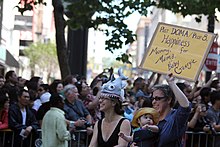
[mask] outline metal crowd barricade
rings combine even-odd
[[[200,132],[186,131],[186,135],[190,135],[191,138],[190,147],[193,147],[195,139],[194,141],[195,136],[196,137],[198,137],[198,142],[195,142],[199,144],[198,145],[197,147],[199,147],[204,146],[204,144],[201,144],[201,141],[202,135],[205,136],[205,142],[205,147],[217,147],[215,144],[215,142],[217,138],[216,138],[217,136],[220,137],[220,132],[219,132],[215,135],[210,134],[212,133]],[[209,142],[210,141],[212,142]]]
[[[14,132],[10,129],[4,129],[0,130],[0,132],[1,136],[2,134],[1,145],[4,147],[6,146],[6,134],[12,134],[11,137],[12,135],[11,140],[11,147],[15,146],[14,145]]]
[[[9,145],[10,143],[10,147],[14,147],[14,144],[17,142],[14,142],[14,131],[13,131],[10,129],[2,129],[1,131],[0,129],[1,141],[0,147],[9,147],[8,143]],[[31,133],[30,136],[31,134],[30,139],[30,147],[32,147],[32,143],[34,140],[33,141],[33,136]],[[9,135],[10,137],[11,138],[7,138],[6,135]],[[7,144],[6,141],[9,141]],[[21,145],[22,147],[22,144]]]
[[[88,139],[87,130],[78,130],[74,131],[75,135],[77,132],[78,135],[76,139],[77,145],[77,147],[81,147],[80,145],[81,141],[80,143],[81,137],[81,135],[84,134],[86,135],[86,138],[85,147],[88,147],[89,143],[88,145]],[[42,145],[42,141],[41,136],[42,138],[41,133],[41,129],[40,129],[37,131],[41,134],[39,136],[41,137],[35,140],[35,147],[41,147]],[[72,145],[72,139],[68,142],[68,146],[70,147],[74,147]],[[72,138],[72,136],[70,137]]]
[[[198,147],[202,146],[201,145],[201,135],[205,135],[206,136],[205,141],[206,142],[205,146],[208,147],[215,147],[215,144],[216,136],[211,135],[213,134],[202,132],[198,132],[186,131],[186,135],[191,135],[191,143],[190,141],[191,147],[193,147],[194,139],[197,135],[199,141],[198,142]],[[0,130],[0,133],[2,136],[1,140],[3,147],[5,147],[6,135],[7,133],[11,134],[11,147],[15,146],[14,145],[14,132],[10,129],[3,129],[5,130]],[[86,134],[86,141],[85,146],[88,147],[89,143],[88,136],[86,130],[76,130],[75,133],[78,133],[78,138],[76,138],[77,143],[77,147],[80,147],[81,134]],[[32,140],[32,135],[31,137],[31,141],[35,141],[35,145],[36,147],[40,147],[42,146],[41,133],[41,129],[37,130],[40,132],[40,138],[39,138],[36,140]],[[209,146],[208,141],[209,137],[213,137],[212,138],[211,146]],[[72,140],[70,140],[69,143],[69,147],[72,147]],[[218,131],[217,136],[220,136],[220,132],[219,133]],[[31,143],[30,146],[31,147]]]
[[[81,141],[80,143],[81,140],[81,135],[84,134],[86,135],[85,147],[88,147],[88,139],[87,130],[76,130],[75,129],[74,134],[78,134],[76,139],[77,143],[77,147],[81,147],[80,146]],[[72,138],[69,142],[69,147],[73,147],[71,146],[72,144]]]

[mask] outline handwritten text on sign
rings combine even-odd
[[[197,80],[199,74],[202,68],[202,66],[207,55],[210,47],[214,39],[214,34],[207,32],[200,31],[183,27],[176,26],[162,23],[159,23],[145,55],[140,66],[142,68],[150,70],[161,73],[173,73],[174,76],[193,81]]]

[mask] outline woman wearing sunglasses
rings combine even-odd
[[[166,78],[168,85],[156,85],[153,87],[152,100],[153,108],[157,110],[160,114],[158,126],[160,131],[159,138],[156,146],[159,147],[181,147],[182,145],[182,138],[185,133],[185,132],[187,125],[187,120],[189,116],[191,108],[190,109],[190,104],[187,98],[184,94],[178,87],[174,81],[174,77],[170,74],[166,76]],[[178,101],[179,105],[178,109],[173,109],[173,108],[175,101]]]

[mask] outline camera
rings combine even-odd
[[[85,123],[84,124],[86,128],[92,126],[92,124],[84,118],[80,118],[81,120],[85,120]]]
[[[92,124],[90,122],[86,121],[84,125],[87,127],[85,128],[92,126]]]
[[[212,125],[210,121],[211,120],[206,119],[208,118],[202,117],[203,121],[205,122],[206,126],[208,126],[212,134],[213,135],[217,135],[217,133],[215,129]]]
[[[211,124],[208,124],[209,127],[212,134],[213,135],[217,135],[217,132],[216,131]]]

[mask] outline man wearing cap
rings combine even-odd
[[[135,96],[136,101],[135,104],[136,109],[138,109],[144,107],[152,107],[152,103],[150,97],[150,95],[145,94],[142,90],[138,90],[138,91]]]

